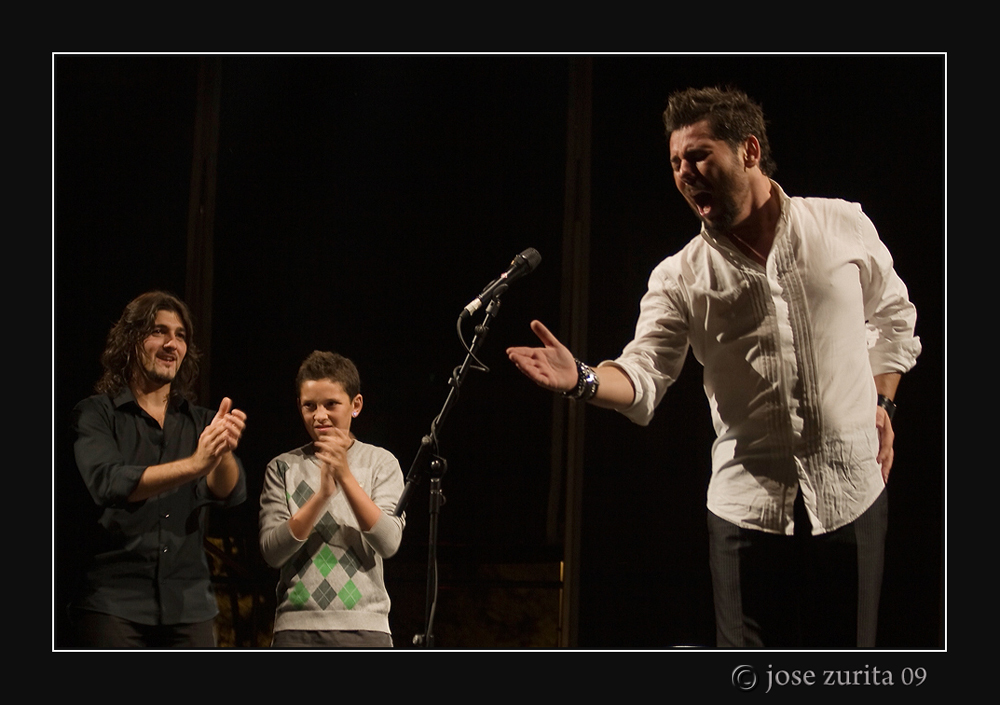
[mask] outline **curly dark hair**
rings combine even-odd
[[[296,379],[296,397],[301,393],[302,384],[307,381],[327,379],[340,383],[350,398],[354,399],[360,392],[360,377],[356,365],[349,359],[336,353],[315,350],[301,363]]]
[[[671,94],[663,118],[668,140],[673,131],[698,122],[707,119],[713,135],[736,149],[751,135],[756,137],[761,149],[760,164],[761,171],[768,176],[773,175],[777,167],[771,155],[762,108],[742,91],[729,87],[725,88],[711,87],[700,89],[690,88]]]
[[[171,399],[195,401],[194,383],[199,371],[200,354],[193,342],[193,329],[191,313],[186,304],[175,295],[162,291],[151,291],[139,295],[126,306],[120,318],[109,331],[105,348],[101,356],[101,362],[104,372],[95,385],[95,392],[114,396],[130,385],[143,341],[152,333],[158,311],[164,310],[173,312],[179,317],[187,333],[187,350],[176,376],[171,384]]]

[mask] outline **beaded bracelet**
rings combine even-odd
[[[576,386],[571,390],[566,391],[562,393],[564,397],[579,401],[588,401],[596,395],[599,385],[599,381],[593,369],[576,358],[575,361],[578,372],[578,380]]]

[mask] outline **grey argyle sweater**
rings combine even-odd
[[[335,493],[310,535],[303,541],[296,539],[289,529],[288,520],[320,486],[320,469],[310,444],[276,457],[267,466],[261,497],[259,547],[266,562],[280,570],[274,631],[294,629],[325,630],[368,630],[390,633],[388,618],[390,601],[383,582],[383,559],[392,556],[400,545],[405,517],[395,518],[392,513],[403,488],[402,472],[396,458],[386,450],[356,440],[347,453],[348,465],[361,486],[384,514],[368,532],[361,531],[354,513],[342,492]]]

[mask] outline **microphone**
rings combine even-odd
[[[541,261],[541,255],[533,248],[528,248],[514,258],[507,270],[485,288],[482,293],[467,305],[460,314],[460,318],[467,318],[477,311],[484,303],[488,303],[506,292],[510,284],[534,270]]]

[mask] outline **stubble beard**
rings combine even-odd
[[[749,182],[744,180],[741,184],[739,177],[729,172],[723,172],[723,176],[712,192],[713,200],[712,208],[710,213],[711,219],[701,215],[693,204],[696,215],[703,224],[707,232],[713,236],[728,235],[738,223],[740,212],[740,203],[749,199],[750,189]]]
[[[158,371],[156,363],[158,359],[154,356],[152,360],[148,363],[140,365],[137,370],[137,376],[149,383],[152,386],[160,386],[172,384],[175,379],[179,370],[179,365],[174,373],[162,373]]]
[[[736,223],[737,213],[735,205],[728,196],[724,203],[717,203],[713,204],[713,212],[719,213],[710,219],[695,211],[708,233],[714,236],[719,236],[728,234]]]

